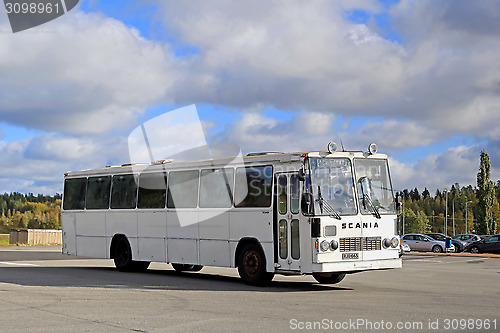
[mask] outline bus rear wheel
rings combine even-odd
[[[263,285],[271,281],[275,274],[273,273],[266,272],[266,261],[265,256],[261,248],[257,244],[251,243],[244,246],[239,255],[238,264],[238,271],[240,276],[247,284],[254,285]]]
[[[178,272],[182,272],[187,271],[196,272],[200,271],[203,267],[202,265],[195,265],[185,264],[171,263],[172,267]]]
[[[116,268],[120,271],[124,272],[141,271],[145,271],[149,266],[151,262],[143,261],[132,261],[132,253],[130,245],[128,241],[125,237],[119,237],[116,241],[114,248],[114,263]]]
[[[335,284],[340,282],[344,279],[346,274],[332,273],[313,273],[313,277],[315,278],[318,283],[325,284]]]

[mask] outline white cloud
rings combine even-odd
[[[337,114],[394,118],[416,122],[429,133],[442,129],[448,134],[499,136],[496,124],[500,113],[496,97],[500,91],[500,25],[494,13],[500,12],[500,2],[487,0],[478,5],[465,1],[402,1],[391,9],[389,21],[393,26],[393,31],[403,37],[400,42],[392,42],[383,38],[375,24],[358,24],[346,21],[344,13],[352,9],[360,9],[377,14],[382,10],[376,2],[286,1],[229,2],[221,0],[201,3],[170,1],[159,2],[161,18],[169,32],[183,43],[193,46],[197,50],[175,88],[176,102],[187,103],[203,101],[239,108],[246,108],[259,103],[293,111],[322,110]],[[474,25],[466,18],[472,13]]]
[[[129,127],[134,124],[136,117],[148,107],[163,100],[166,92],[177,77],[173,57],[164,43],[149,41],[140,36],[138,31],[114,19],[98,14],[86,14],[75,10],[45,25],[15,34],[5,33],[0,34],[0,73],[0,117],[5,121],[27,127],[79,133],[102,133],[111,129]],[[10,29],[5,21],[0,27],[3,30]]]
[[[432,154],[411,165],[403,162],[392,159],[390,161],[394,189],[401,190],[405,188],[410,189],[417,187],[421,189],[427,187],[431,192],[438,189],[450,188],[453,184],[458,183],[462,186],[476,185],[476,178],[479,167],[479,162],[481,147],[477,146],[469,147],[465,146],[450,147],[447,151],[439,154]],[[491,179],[495,182],[500,178],[500,166],[492,164],[492,168]]]
[[[233,3],[225,1],[195,3],[189,2],[166,1],[159,4],[163,9],[163,20],[170,31],[176,33],[179,39],[197,49],[198,53],[193,59],[190,75],[182,80],[176,90],[181,101],[190,101],[194,98],[200,98],[207,102],[243,107],[259,103],[271,104],[283,109],[364,109],[372,106],[397,91],[404,79],[404,49],[397,44],[383,39],[364,25],[348,23],[343,19],[343,10],[360,7],[374,9],[374,2],[368,1],[352,4],[348,2],[258,1]]]
[[[371,142],[375,142],[382,148],[387,151],[395,149],[407,149],[422,146],[426,146],[445,136],[441,131],[432,128],[426,127],[412,121],[405,122],[393,120],[379,122],[369,122],[363,125],[359,128],[354,129],[339,135],[347,140],[345,141],[358,146],[367,146]]]
[[[30,159],[35,159],[59,161],[67,161],[90,160],[97,152],[97,148],[94,141],[86,138],[69,137],[53,133],[48,133],[31,139],[25,149],[24,156]]]
[[[108,164],[128,163],[128,154],[126,137],[114,136],[94,136],[80,137],[48,132],[38,136],[10,142],[0,141],[0,171],[0,192],[6,192],[17,191],[23,193],[36,193],[53,194],[57,192],[61,193],[63,184],[63,176],[65,172],[92,168],[103,167]]]

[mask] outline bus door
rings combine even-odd
[[[300,263],[301,253],[300,211],[300,190],[298,173],[277,173],[276,177],[275,218],[275,238],[275,262],[278,270],[284,270],[301,271]]]

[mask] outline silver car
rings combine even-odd
[[[421,251],[428,252],[441,253],[445,251],[446,247],[445,242],[436,240],[428,236],[421,234],[406,234],[402,236],[401,240],[403,244],[407,244],[411,249],[411,251]]]
[[[473,242],[478,241],[482,240],[480,239],[482,238],[477,235],[473,234],[458,234],[460,235],[453,236],[452,239],[455,239],[460,241],[466,246]]]

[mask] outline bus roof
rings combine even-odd
[[[307,157],[323,157],[368,158],[387,159],[387,155],[378,153],[374,154],[358,151],[339,151],[332,153],[325,151],[316,151],[314,152],[276,153],[253,153],[246,156],[241,156],[219,159],[211,159],[192,161],[184,161],[162,160],[149,163],[114,165],[109,165],[103,168],[99,168],[76,171],[70,171],[65,173],[65,177],[72,177],[94,175],[126,173],[136,172],[145,170],[146,168],[150,171],[155,171],[184,168],[217,167],[243,165],[250,165],[260,163],[290,163],[302,160]]]

